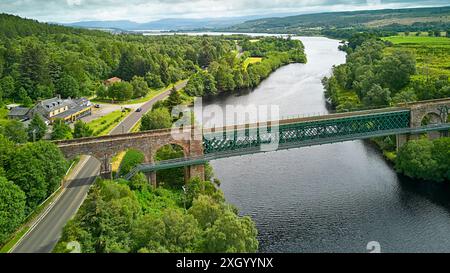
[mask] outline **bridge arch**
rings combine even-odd
[[[130,149],[125,148],[117,152],[111,156],[112,161],[111,170],[113,174],[113,177],[118,178],[124,176],[127,172],[131,171],[131,168],[125,168],[123,171],[124,166],[123,163],[129,152],[131,152],[130,156],[132,161],[131,162],[138,164],[149,163],[151,162],[150,157],[150,153],[147,149],[139,148],[128,148]],[[125,169],[125,173],[123,172]]]
[[[169,141],[162,143],[157,143],[159,144],[153,146],[150,152],[149,159],[152,163],[156,161],[157,154],[160,150],[169,145],[179,147],[183,152],[183,157],[186,158],[189,156],[191,151],[189,142],[174,140],[169,140]]]
[[[435,111],[431,111],[433,112],[429,112],[422,115],[421,122],[421,126],[423,126],[435,124],[440,124],[444,123],[440,114],[441,113],[439,113]]]
[[[190,178],[189,167],[180,167],[176,168],[156,171],[156,179],[158,184],[162,184],[172,188],[181,188]],[[189,158],[188,147],[173,143],[169,143],[158,148],[154,150],[154,156],[152,159],[156,162],[169,160],[173,160],[181,158]]]

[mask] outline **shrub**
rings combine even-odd
[[[120,176],[123,176],[127,174],[135,167],[140,164],[144,162],[145,158],[143,154],[139,151],[135,150],[129,150],[125,155],[121,163],[119,172]]]

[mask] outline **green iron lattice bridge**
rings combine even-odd
[[[269,122],[266,126],[252,125],[236,126],[224,128],[219,131],[209,130],[203,130],[203,156],[189,157],[157,162],[152,164],[142,164],[133,169],[125,178],[129,179],[139,172],[150,172],[167,169],[205,164],[209,161],[217,159],[256,153],[332,143],[392,135],[407,134],[416,134],[434,131],[449,131],[450,125],[446,120],[442,123],[411,128],[411,110],[406,108],[385,109],[323,116],[318,117],[283,120],[277,123]],[[276,146],[266,146],[275,142]],[[446,118],[448,114],[448,106],[447,111]]]

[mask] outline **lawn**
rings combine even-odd
[[[392,36],[390,37],[382,38],[393,43],[395,47],[388,47],[386,50],[386,54],[397,48],[405,49],[409,50],[415,54],[417,63],[417,71],[418,75],[415,77],[422,77],[426,75],[437,76],[442,75],[446,75],[450,76],[450,38],[443,37],[403,36]]]
[[[246,68],[251,64],[258,63],[262,61],[262,58],[256,57],[248,57],[245,61],[244,59],[243,65],[242,63],[244,69],[248,69]]]
[[[107,135],[112,130],[128,115],[130,111],[129,109],[125,109],[125,113],[120,110],[112,112],[98,119],[92,121],[88,123],[88,126],[92,129],[93,129],[95,137],[96,136],[100,136]]]

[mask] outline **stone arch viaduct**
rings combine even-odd
[[[213,159],[259,152],[257,148],[263,143],[264,136],[257,135],[252,137],[246,130],[260,126],[260,123],[247,125],[208,129],[187,128],[183,129],[168,129],[118,135],[87,138],[54,142],[68,159],[81,155],[87,155],[97,158],[101,163],[101,173],[111,173],[110,160],[120,152],[130,149],[141,151],[145,155],[146,173],[152,184],[156,185],[156,176],[155,155],[160,148],[169,144],[179,145],[184,150],[184,157],[181,162],[177,162],[176,167],[185,166],[185,179],[196,177],[204,178],[204,162]],[[273,127],[267,137],[277,137],[280,144],[278,149],[286,149],[381,136],[397,135],[397,147],[401,146],[409,140],[417,139],[420,134],[427,133],[432,138],[447,136],[450,126],[449,120],[450,98],[398,105],[399,107],[355,112],[332,114],[323,116],[283,120],[279,121],[275,131]],[[235,133],[234,138],[224,139],[218,139],[211,136],[222,135],[224,131]],[[245,130],[241,138],[236,138],[237,132]],[[422,124],[426,116],[431,124],[426,125]],[[162,164],[162,166],[166,169],[171,166]]]

